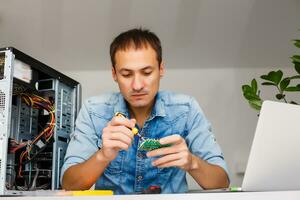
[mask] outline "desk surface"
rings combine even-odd
[[[70,199],[74,200],[79,199],[84,199],[88,200],[93,199],[110,200],[114,199],[115,200],[153,200],[157,199],[162,200],[199,200],[203,199],[208,200],[251,200],[255,199],[262,200],[270,199],[275,200],[289,199],[290,200],[300,200],[300,191],[277,191],[275,192],[242,192],[220,193],[199,193],[177,194],[172,194],[150,195],[125,195],[103,196],[90,196],[86,197],[64,196],[48,196],[40,197],[42,196],[28,197],[1,197],[1,199],[16,200],[35,200],[42,199],[46,200],[55,199],[55,200]]]

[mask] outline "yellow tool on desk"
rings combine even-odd
[[[67,190],[37,190],[33,191],[25,191],[27,192],[20,195],[23,196],[105,196],[112,195],[114,194],[112,190],[72,190],[74,191],[70,190],[66,191]],[[1,196],[0,198],[1,200]]]
[[[113,191],[111,190],[84,190],[80,191],[71,191],[71,194],[74,196],[100,196],[113,195]]]
[[[140,135],[137,128],[135,127],[131,129],[133,134],[136,135],[143,141],[146,139],[142,138],[144,137]],[[116,112],[115,115],[116,116],[126,118],[124,114],[120,112]]]

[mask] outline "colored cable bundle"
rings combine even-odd
[[[42,109],[46,110],[49,114],[51,120],[47,123],[47,127],[39,133],[40,134],[36,137],[35,137],[33,141],[28,143],[25,150],[20,154],[18,176],[23,178],[22,173],[22,166],[26,159],[26,162],[30,161],[36,156],[35,154],[32,158],[31,155],[31,151],[33,147],[33,145],[37,143],[41,138],[44,138],[45,142],[48,143],[52,137],[54,133],[55,123],[55,113],[54,115],[55,110],[54,103],[48,100],[34,94],[28,94],[22,93],[21,96],[23,101],[29,106],[36,109]]]
[[[19,143],[13,139],[11,138],[9,138],[9,150],[8,148],[9,153],[17,153],[15,152],[22,148],[27,146],[28,142],[23,142]]]

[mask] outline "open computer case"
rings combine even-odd
[[[60,172],[70,135],[74,129],[75,120],[81,104],[81,88],[78,82],[18,50],[12,47],[0,48],[0,195],[26,193],[26,191],[43,190],[52,190],[60,188]]]

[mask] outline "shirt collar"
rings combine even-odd
[[[118,113],[116,112],[121,112],[123,114],[127,117],[131,116],[130,115],[127,105],[127,104],[121,93],[118,93],[117,101],[116,105],[114,109],[114,114]]]
[[[164,107],[164,102],[163,102],[161,94],[158,92],[155,98],[155,103],[153,108],[152,111],[150,118],[152,119],[152,118],[160,116],[160,117],[164,117],[166,116],[165,105]]]

